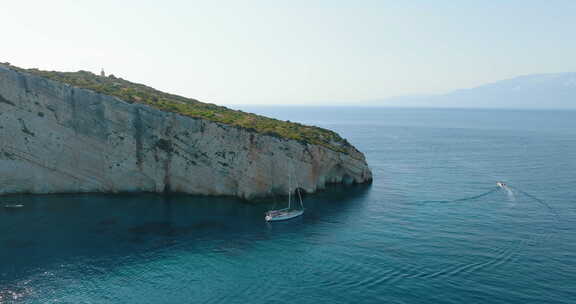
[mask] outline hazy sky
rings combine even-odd
[[[219,104],[249,103],[270,104],[332,103],[367,100],[407,94],[436,93],[531,73],[576,71],[576,0],[534,1],[453,1],[400,1],[331,0],[327,1],[214,1],[143,1],[57,1],[0,0],[0,61],[24,67],[66,71],[87,70],[98,72],[103,66],[107,73],[177,94]]]

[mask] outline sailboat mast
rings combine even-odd
[[[292,207],[291,206],[291,175],[289,172],[289,189],[288,193],[289,197],[289,203],[288,208]]]

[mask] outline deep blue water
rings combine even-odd
[[[267,205],[242,202],[227,198],[143,195],[66,195],[9,197],[0,199],[4,203],[20,200],[26,207],[19,209],[0,208],[0,303],[435,303],[576,303],[576,112],[560,111],[433,110],[421,109],[311,108],[244,108],[250,111],[335,129],[365,153],[376,178],[371,186],[333,187],[323,192],[305,197],[306,212],[303,217],[290,222],[265,224],[262,217]],[[497,180],[504,180],[514,188],[509,192],[494,187]]]

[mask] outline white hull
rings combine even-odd
[[[9,205],[4,205],[4,208],[21,208],[25,206],[21,204],[7,204]]]
[[[274,213],[270,212],[266,213],[265,220],[269,222],[272,221],[282,221],[291,219],[300,216],[304,213],[304,210],[285,210],[287,211],[283,211]]]

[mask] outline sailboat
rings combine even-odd
[[[304,209],[301,195],[297,187],[296,192],[298,195],[300,203],[300,209],[295,209],[291,207],[291,179],[290,177],[290,182],[288,194],[288,207],[283,209],[273,210],[267,211],[265,214],[265,219],[267,222],[288,220],[303,215]]]

